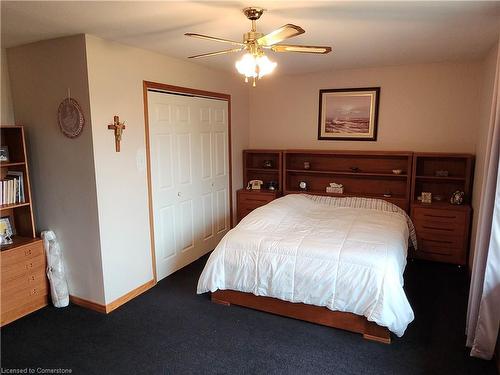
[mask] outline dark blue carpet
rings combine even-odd
[[[73,374],[204,374],[209,373],[234,374],[495,374],[494,363],[470,358],[465,347],[464,327],[467,299],[467,282],[466,271],[453,266],[414,261],[409,263],[405,275],[407,292],[416,316],[403,338],[394,340],[392,345],[384,345],[363,340],[361,335],[233,306],[227,307],[211,303],[208,295],[195,295],[197,279],[207,258],[205,257],[162,281],[155,287],[109,315],[104,315],[75,306],[64,309],[45,308],[1,329],[1,362],[3,369],[10,368],[33,369],[55,368],[71,369]]]

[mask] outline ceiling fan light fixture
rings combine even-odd
[[[244,75],[247,78],[252,78],[257,77],[256,66],[256,61],[255,57],[251,54],[249,53],[245,53],[242,58],[235,63],[236,68],[240,74]]]
[[[263,55],[254,55],[250,53],[246,53],[240,60],[235,63],[236,68],[240,74],[245,75],[245,82],[248,82],[248,78],[254,78],[254,87],[255,85],[255,79],[258,78],[259,79],[266,75],[271,74],[277,65],[277,62],[272,62],[267,56]]]
[[[299,26],[292,24],[287,24],[265,35],[256,29],[256,22],[262,15],[265,9],[256,7],[249,7],[242,10],[245,15],[252,23],[251,31],[247,32],[243,34],[243,42],[214,37],[208,35],[195,33],[185,33],[186,36],[229,44],[237,47],[220,51],[213,52],[189,56],[189,58],[202,58],[221,55],[231,53],[246,52],[239,61],[235,63],[236,68],[240,74],[244,75],[246,83],[251,78],[255,87],[256,80],[272,73],[276,67],[278,63],[270,61],[268,57],[264,55],[264,49],[274,52],[287,52],[317,54],[326,54],[331,52],[331,47],[325,46],[295,45],[281,44],[279,43],[285,40],[302,34],[306,31]]]
[[[276,62],[272,62],[267,56],[263,55],[257,57],[257,65],[259,69],[258,70],[258,78],[260,78],[273,72],[277,65],[277,63]]]

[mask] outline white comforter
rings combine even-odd
[[[379,325],[387,327],[398,336],[402,336],[414,316],[403,289],[403,272],[405,267],[409,232],[405,216],[400,213],[361,208],[337,207],[316,201],[305,195],[294,194],[283,197],[253,211],[223,238],[211,255],[200,277],[197,293],[227,289],[252,293],[259,296],[269,296],[292,302],[300,302],[365,316]]]

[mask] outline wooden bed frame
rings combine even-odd
[[[302,193],[330,196],[357,196],[383,199],[397,205],[408,212],[410,207],[411,176],[413,156],[412,152],[307,150],[286,150],[282,152],[283,161],[279,165],[283,165],[282,186],[282,194]],[[212,293],[212,302],[229,306],[233,304],[331,327],[338,328],[362,334],[365,339],[390,344],[391,338],[389,330],[369,321],[366,317],[350,313],[330,310],[326,308],[300,303],[293,303],[269,297],[256,296],[250,293],[228,290],[218,290]],[[345,191],[342,195],[326,193],[325,188],[330,181],[344,184]],[[299,181],[307,181],[307,191],[298,191]],[[304,169],[305,161],[310,163],[310,168]],[[251,175],[255,178],[263,179],[259,176]],[[400,170],[397,175],[393,170]],[[244,170],[248,165],[244,163]]]
[[[300,303],[294,303],[269,297],[259,296],[249,293],[230,290],[218,290],[211,293],[211,298],[212,302],[228,306],[232,304],[246,307],[279,315],[306,321],[330,327],[343,329],[349,331],[363,334],[364,339],[375,341],[386,344],[391,344],[391,337],[388,329],[380,326],[373,322],[368,321],[366,317],[350,313],[330,310],[326,307],[322,307]]]

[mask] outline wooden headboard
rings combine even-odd
[[[353,151],[307,150],[285,150],[283,154],[283,194],[302,193],[331,196],[356,196],[383,199],[397,205],[408,212],[410,207],[411,176],[413,152]],[[326,187],[333,182],[344,185],[344,194],[326,193]],[[300,181],[306,182],[308,188],[304,191],[299,188]],[[309,162],[309,169],[305,169],[304,162]],[[393,170],[402,170],[398,175]]]

